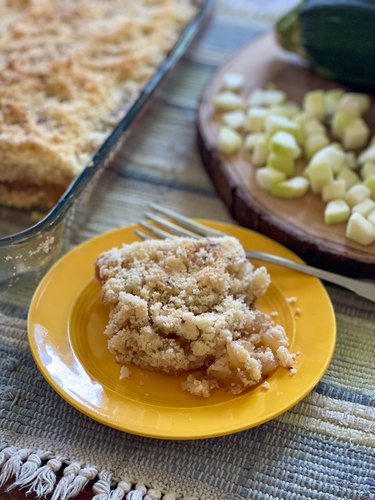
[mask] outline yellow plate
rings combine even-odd
[[[40,370],[53,389],[75,408],[90,417],[108,426],[139,435],[168,439],[191,439],[213,437],[240,431],[263,423],[283,413],[309,393],[321,378],[328,366],[334,351],[336,332],[334,311],[326,291],[319,280],[281,267],[267,265],[272,278],[272,284],[266,295],[259,303],[259,308],[267,312],[278,311],[277,321],[284,326],[291,342],[291,349],[299,354],[297,360],[297,374],[291,376],[286,369],[278,368],[268,379],[271,388],[267,391],[259,385],[238,396],[233,396],[220,388],[208,399],[193,396],[181,390],[180,385],[185,376],[169,376],[131,367],[131,378],[120,380],[120,369],[106,347],[106,338],[103,333],[108,315],[106,308],[100,303],[100,289],[93,279],[95,259],[99,253],[119,244],[137,241],[134,230],[137,226],[129,226],[103,234],[85,242],[68,253],[51,268],[37,288],[30,307],[28,321],[28,332],[31,351]],[[264,251],[300,261],[292,252],[270,239],[255,232],[232,225],[208,221],[200,221],[238,238],[245,248]],[[296,297],[298,302],[287,301],[291,297]],[[298,306],[301,315],[295,314]]]

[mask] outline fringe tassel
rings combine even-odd
[[[107,471],[102,471],[98,473],[99,479],[93,486],[93,491],[96,495],[91,500],[108,500],[110,494],[112,474]]]
[[[0,469],[6,461],[15,453],[17,452],[17,448],[16,448],[12,446],[11,447],[7,447],[3,449],[0,453]]]
[[[142,500],[144,496],[147,492],[147,488],[142,484],[136,484],[135,488],[136,489],[129,492],[126,497],[126,500]]]
[[[39,473],[39,468],[44,460],[45,460],[51,456],[50,452],[38,451],[35,453],[31,453],[27,459],[27,460],[22,466],[17,480],[11,485],[7,489],[7,491],[18,487],[21,488],[31,483]]]
[[[35,478],[25,486],[30,486],[26,493],[27,494],[35,493],[38,497],[42,497],[47,495],[52,492],[55,486],[56,482],[56,472],[59,471],[62,465],[62,460],[58,458],[53,458],[48,460],[47,464],[41,467],[36,471]]]
[[[66,498],[66,493],[69,486],[73,481],[80,469],[80,464],[77,462],[72,462],[64,469],[63,476],[60,480],[52,496],[51,500],[61,500]]]
[[[148,489],[145,485],[141,483],[134,485],[126,481],[119,481],[112,490],[112,473],[105,470],[98,472],[97,468],[90,466],[81,467],[80,462],[72,462],[65,467],[61,479],[57,482],[56,474],[67,461],[64,457],[52,457],[52,453],[40,450],[34,451],[27,449],[18,449],[12,446],[6,446],[0,452],[0,487],[13,480],[6,491],[16,488],[28,488],[25,495],[34,494],[39,498],[52,494],[51,500],[67,500],[76,496],[82,491],[90,481],[98,479],[93,486],[94,500],[177,500],[176,495],[172,492],[165,494],[152,488]]]
[[[0,487],[7,483],[12,477],[18,479],[23,462],[31,453],[31,451],[27,449],[21,449],[15,451],[8,459],[2,467],[0,477]]]
[[[131,489],[131,484],[128,483],[124,481],[120,481],[118,484],[116,489],[111,492],[108,498],[108,500],[122,500],[125,496]]]
[[[72,482],[71,482],[66,491],[66,496],[62,498],[67,499],[77,496],[85,487],[89,481],[94,479],[99,471],[94,467],[85,467],[80,470]]]

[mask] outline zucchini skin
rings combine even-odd
[[[351,85],[375,89],[375,0],[304,0],[295,11],[294,27],[298,34],[294,33],[294,40],[298,40],[298,45],[295,46],[293,51],[303,54],[316,70],[324,75]],[[284,26],[284,34],[279,31],[283,29],[280,19],[276,26],[280,43],[286,48],[291,50],[283,44],[282,38],[285,33],[285,22]]]

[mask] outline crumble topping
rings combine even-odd
[[[294,355],[288,351],[288,339],[282,326],[274,324],[269,316],[256,309],[255,304],[257,298],[265,293],[270,283],[270,279],[265,267],[255,268],[247,259],[239,241],[231,237],[199,239],[179,238],[139,242],[112,249],[101,254],[96,260],[96,275],[102,286],[102,300],[109,308],[109,321],[105,330],[108,340],[108,348],[120,365],[132,363],[143,368],[173,374],[190,370],[182,389],[198,396],[208,397],[213,389],[223,385],[230,393],[237,394],[258,383],[279,366],[290,368],[294,366]]]
[[[21,208],[54,203],[74,178],[90,160],[92,155],[137,96],[144,85],[176,41],[182,29],[196,11],[191,0],[160,0],[156,2],[148,0],[16,0],[0,2],[0,17],[0,203]]]

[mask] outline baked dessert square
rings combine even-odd
[[[182,388],[195,395],[208,397],[216,387],[223,386],[235,395],[263,381],[266,376],[279,366],[290,368],[294,367],[294,355],[290,353],[288,339],[282,326],[274,324],[270,317],[256,308],[256,299],[265,293],[270,283],[270,278],[265,267],[254,268],[247,258],[238,239],[229,236],[217,238],[178,238],[138,242],[114,248],[99,255],[96,261],[96,276],[102,287],[101,298],[109,309],[109,319],[105,332],[108,338],[108,347],[118,363],[124,366],[134,364],[146,369],[172,374],[189,372]]]
[[[72,181],[90,161],[94,153],[136,98],[158,66],[176,42],[182,30],[197,10],[192,0],[104,0],[17,0],[0,3],[1,30],[0,39],[0,204],[26,209],[35,206],[49,208],[54,204]]]

